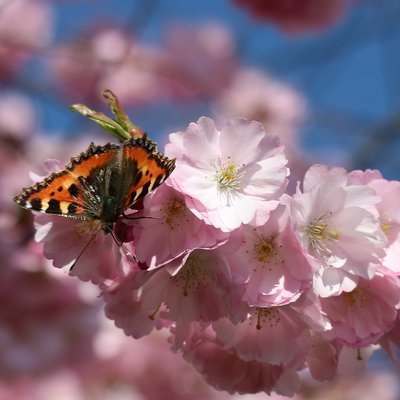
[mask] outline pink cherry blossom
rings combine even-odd
[[[135,337],[139,337],[151,331],[155,324],[160,327],[165,325],[167,320],[177,321],[184,324],[197,320],[208,322],[217,320],[218,318],[232,316],[237,319],[235,308],[239,304],[243,291],[240,285],[234,285],[231,280],[229,267],[224,256],[216,250],[205,250],[197,249],[184,256],[175,259],[165,266],[152,271],[135,271],[104,290],[104,297],[107,304],[106,313],[109,318],[115,321],[117,326],[123,329],[126,333]]]
[[[143,302],[153,301],[156,296],[161,297],[168,310],[166,317],[172,320],[186,323],[196,320],[207,322],[216,320],[222,317],[237,318],[237,309],[240,309],[240,300],[243,294],[243,286],[233,281],[231,269],[223,252],[217,250],[195,249],[184,256],[173,260],[168,264],[151,275],[149,279],[143,287]]]
[[[234,351],[241,360],[248,361],[257,361],[275,365],[282,365],[286,366],[305,356],[310,345],[310,333],[307,325],[301,319],[300,315],[288,306],[263,308],[258,307],[249,309],[247,319],[240,323],[235,325],[227,319],[221,319],[212,325],[217,334],[217,337],[222,344],[223,349]]]
[[[345,345],[361,347],[376,343],[381,337],[393,327],[397,316],[397,311],[400,307],[400,282],[397,276],[387,270],[385,271],[378,271],[374,277],[370,280],[360,279],[356,288],[350,292],[345,292],[340,295],[321,299],[322,310],[326,313],[332,324],[333,330],[327,332],[328,338],[337,340]]]
[[[306,356],[306,360],[309,371],[311,375],[315,380],[320,381],[333,380],[337,372],[338,354],[341,348],[337,343],[332,343],[324,337],[321,333],[314,332],[311,337],[311,345]]]
[[[194,200],[186,204],[199,218],[226,232],[238,228],[241,224],[256,220],[264,222],[268,213],[278,205],[278,199],[285,187],[288,171],[285,166],[287,161],[277,137],[266,133],[261,124],[240,119],[234,119],[226,123],[219,132],[212,119],[202,117],[197,124],[191,123],[186,132],[178,132],[170,135],[170,142],[166,147],[166,154],[171,157],[176,157],[176,169],[170,179],[170,185]]]
[[[269,394],[272,390],[281,395],[292,396],[294,392],[299,390],[299,379],[297,373],[296,368],[287,368],[277,365],[272,365],[255,361],[244,361],[231,351],[224,350],[218,343],[215,334],[210,328],[203,331],[201,336],[197,335],[186,343],[183,353],[184,358],[193,364],[196,369],[200,372],[208,383],[219,390],[225,390],[232,394],[237,392],[242,394],[249,393],[255,393],[263,391]]]
[[[386,352],[394,363],[400,368],[400,311],[397,311],[397,317],[394,325],[392,329],[381,338],[379,344]]]
[[[107,317],[114,321],[116,326],[122,329],[126,334],[135,338],[139,338],[146,335],[152,331],[157,321],[157,313],[160,307],[160,303],[155,296],[152,298],[148,297],[146,304],[142,299],[140,287],[136,282],[137,272],[132,272],[126,276],[116,281],[108,287],[104,287],[102,295],[105,301],[105,313]]]
[[[296,302],[285,306],[265,308],[257,307],[246,308],[243,313],[244,317],[240,322],[230,321],[224,318],[213,323],[213,327],[224,349],[233,351],[242,359],[246,361],[254,360],[275,365],[292,365],[296,363],[302,363],[304,358],[310,349],[311,339],[311,330],[318,332],[326,331],[331,328],[330,323],[323,317],[318,300],[309,292],[305,292]]]
[[[289,212],[286,206],[280,205],[277,209],[271,212],[270,217],[266,224],[256,227],[248,225],[242,227],[239,232],[241,244],[239,248],[228,256],[231,267],[236,270],[246,270],[248,275],[243,300],[252,306],[267,307],[283,305],[297,300],[304,290],[310,286],[312,282],[313,271],[307,257],[298,240],[289,226]]]
[[[216,100],[215,105],[215,113],[217,121],[222,121],[234,117],[240,117],[261,122],[267,132],[278,135],[281,143],[285,146],[290,172],[289,184],[287,192],[294,193],[297,182],[302,179],[311,162],[307,160],[298,143],[298,135],[307,116],[307,104],[302,94],[284,82],[276,79],[260,70],[247,68],[238,70],[233,77],[232,81]]]
[[[379,171],[369,171],[353,171],[349,174],[349,178],[353,183],[366,185],[375,191],[375,193],[379,196],[380,200],[376,205],[376,209],[379,215],[379,220],[381,227],[387,238],[388,242],[386,250],[386,256],[382,259],[382,264],[396,273],[400,273],[400,264],[399,260],[400,254],[400,204],[397,200],[400,195],[400,181],[389,181],[383,178]]]
[[[79,221],[56,216],[38,215],[35,218],[35,229],[36,227],[35,241],[44,243],[44,253],[47,258],[52,260],[55,267],[60,268],[66,268],[71,276],[75,276],[84,281],[90,281],[98,285],[108,279],[115,279],[119,276],[124,275],[124,271],[121,261],[122,256],[121,252],[122,250],[111,234],[105,234],[101,229],[101,224],[99,220],[93,221]]]
[[[293,197],[291,208],[291,214],[294,227],[304,246],[314,261],[317,271],[314,277],[314,289],[318,295],[325,297],[339,294],[343,291],[349,292],[356,287],[359,277],[366,279],[371,279],[385,254],[386,238],[376,217],[375,205],[379,200],[374,191],[366,186],[349,184],[346,170],[339,168],[329,170],[327,166],[317,165],[310,168],[304,179],[303,186],[303,193],[299,190]]]
[[[171,187],[163,185],[145,198],[143,204],[143,210],[135,213],[132,220],[126,219],[127,224],[132,225],[131,232],[133,236],[136,250],[135,255],[140,262],[146,264],[149,270],[162,265],[196,248],[212,248],[226,240],[228,236],[218,229],[206,224],[192,213],[186,206],[184,195]]]

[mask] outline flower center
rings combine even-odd
[[[169,201],[166,206],[164,210],[165,214],[164,216],[164,220],[169,226],[171,230],[180,225],[180,220],[186,216],[186,212],[187,210],[184,201],[180,199],[174,198]]]
[[[275,245],[273,237],[269,237],[267,238],[263,236],[265,235],[260,235],[259,240],[255,243],[253,248],[256,260],[262,263],[266,262],[268,260],[277,255],[276,245]]]
[[[235,191],[239,189],[243,178],[245,174],[245,171],[241,171],[241,167],[236,165],[231,161],[222,164],[216,172],[214,177],[217,183],[220,190],[229,191]]]
[[[204,267],[204,263],[200,256],[191,254],[193,255],[190,255],[181,271],[173,278],[176,284],[179,286],[182,284],[183,288],[183,295],[188,297],[189,290],[196,290],[200,285],[207,286],[207,277],[206,270]]]
[[[367,295],[362,287],[358,287],[353,290],[354,291],[348,292],[344,292],[342,295],[347,306],[350,307],[356,306],[360,306],[362,307],[366,305],[368,299]]]
[[[335,240],[338,240],[340,236],[340,232],[334,229],[329,226],[329,217],[331,216],[331,212],[325,214],[311,222],[308,226],[304,228],[304,232],[307,236],[310,245],[318,254],[323,255],[331,255],[331,251],[327,247],[329,243]]]

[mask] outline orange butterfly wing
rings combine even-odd
[[[50,175],[42,181],[30,187],[23,189],[22,193],[14,198],[17,204],[24,208],[45,213],[54,214],[79,219],[87,220],[93,218],[88,213],[86,201],[84,195],[86,188],[82,186],[80,178],[87,178],[93,171],[106,165],[112,162],[119,150],[119,146],[112,144],[108,144],[104,146],[96,146],[92,143],[87,150],[79,155],[71,159],[65,169]]]

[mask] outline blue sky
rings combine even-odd
[[[393,117],[400,103],[399,77],[400,63],[400,25],[398,21],[400,6],[395,0],[369,1],[351,11],[338,25],[324,33],[300,38],[290,38],[269,23],[257,22],[241,9],[234,6],[229,0],[192,2],[181,0],[113,0],[83,0],[54,2],[56,17],[55,39],[61,41],[72,40],[80,35],[88,25],[99,21],[122,24],[135,33],[144,41],[155,45],[161,41],[166,28],[173,23],[198,24],[211,20],[221,23],[230,29],[235,40],[241,65],[257,67],[278,78],[288,82],[302,92],[310,104],[310,118],[303,131],[302,144],[310,156],[321,162],[340,163],[345,160],[349,167],[380,167],[388,178],[396,178],[400,176],[396,154],[400,150],[395,135],[379,136],[377,141],[388,140],[388,146],[383,146],[383,153],[375,154],[373,159],[368,159],[368,138],[383,126]],[[148,130],[157,138],[171,130],[182,128],[189,122],[209,113],[208,104],[173,105],[164,103],[129,110],[134,119]],[[50,130],[68,130],[72,118],[68,110],[64,110],[65,105],[48,107],[48,103],[44,102],[40,104],[42,112],[42,123]]]

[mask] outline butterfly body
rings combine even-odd
[[[120,215],[134,203],[161,184],[170,174],[174,168],[174,160],[169,159],[158,152],[154,143],[145,135],[140,138],[127,140],[121,145],[109,143],[103,146],[90,145],[86,151],[73,158],[63,170],[53,173],[43,180],[30,187],[23,189],[22,193],[13,199],[23,208],[48,214],[53,214],[80,220],[100,220],[104,231],[108,233]]]

